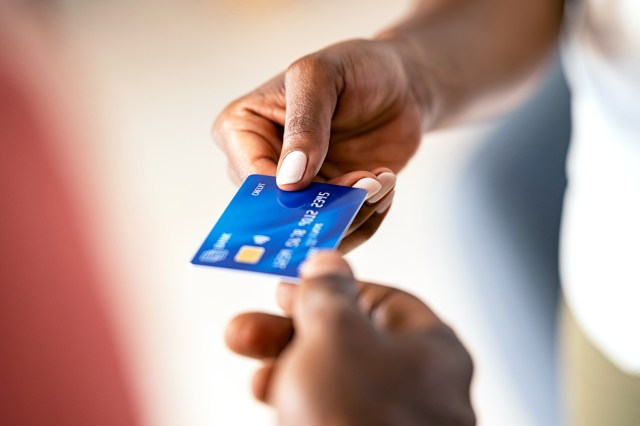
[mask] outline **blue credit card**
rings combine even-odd
[[[294,279],[298,277],[299,268],[304,261],[320,249],[333,249],[337,247],[363,203],[367,194],[367,190],[323,183],[312,183],[305,189],[293,192],[283,191],[277,187],[275,177],[262,175],[251,175],[244,182],[192,260],[194,264],[271,274]]]

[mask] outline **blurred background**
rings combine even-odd
[[[59,163],[84,204],[87,230],[108,283],[108,295],[145,424],[154,425],[272,425],[272,411],[252,399],[249,382],[257,364],[229,353],[223,342],[225,324],[233,315],[246,310],[277,311],[274,296],[276,279],[190,265],[190,259],[236,190],[227,178],[226,160],[209,139],[211,122],[226,104],[265,81],[302,55],[343,39],[370,36],[405,14],[411,1],[355,0],[110,0],[31,1],[32,9],[48,38],[48,47],[61,61],[66,107],[73,111],[81,137],[60,146]],[[567,88],[555,60],[532,98],[507,117],[427,135],[416,158],[400,176],[393,208],[377,236],[348,257],[360,278],[401,287],[421,297],[455,328],[476,360],[473,396],[481,425],[560,425],[554,340],[558,287],[557,238],[564,180],[564,156],[570,132]]]

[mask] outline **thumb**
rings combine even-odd
[[[320,334],[328,334],[332,337],[336,337],[351,329],[354,325],[363,323],[363,316],[357,305],[357,286],[349,266],[336,251],[322,251],[306,262],[301,269],[301,276],[302,280],[293,310],[293,318],[297,335],[301,337]]]
[[[318,173],[328,150],[332,119],[342,84],[338,68],[316,54],[302,58],[291,65],[285,74],[286,111],[283,138],[283,145],[277,172],[277,183],[280,188],[286,190],[298,190],[307,186]]]

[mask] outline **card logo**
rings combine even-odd
[[[261,191],[264,189],[265,185],[264,183],[259,183],[253,191],[251,195],[256,197],[260,195]]]
[[[211,250],[207,250],[202,253],[199,258],[200,262],[211,263],[216,263],[225,260],[227,257],[229,252],[228,250],[212,249]]]
[[[254,243],[257,245],[262,245],[270,241],[271,239],[270,237],[263,235],[254,235],[253,238]]]

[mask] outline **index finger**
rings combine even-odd
[[[247,176],[255,173],[275,176],[278,162],[282,149],[282,136],[285,116],[282,77],[278,76],[260,88],[248,95],[230,104],[218,117],[215,121],[212,130],[212,136],[214,141],[224,152],[228,159],[230,175],[236,184],[242,183]]]
[[[239,186],[249,175],[256,174],[275,176],[279,156],[279,152],[268,139],[269,138],[251,131],[243,130],[237,131],[230,131],[226,134],[224,143],[220,145],[223,149],[228,160],[229,175],[233,182]]]

